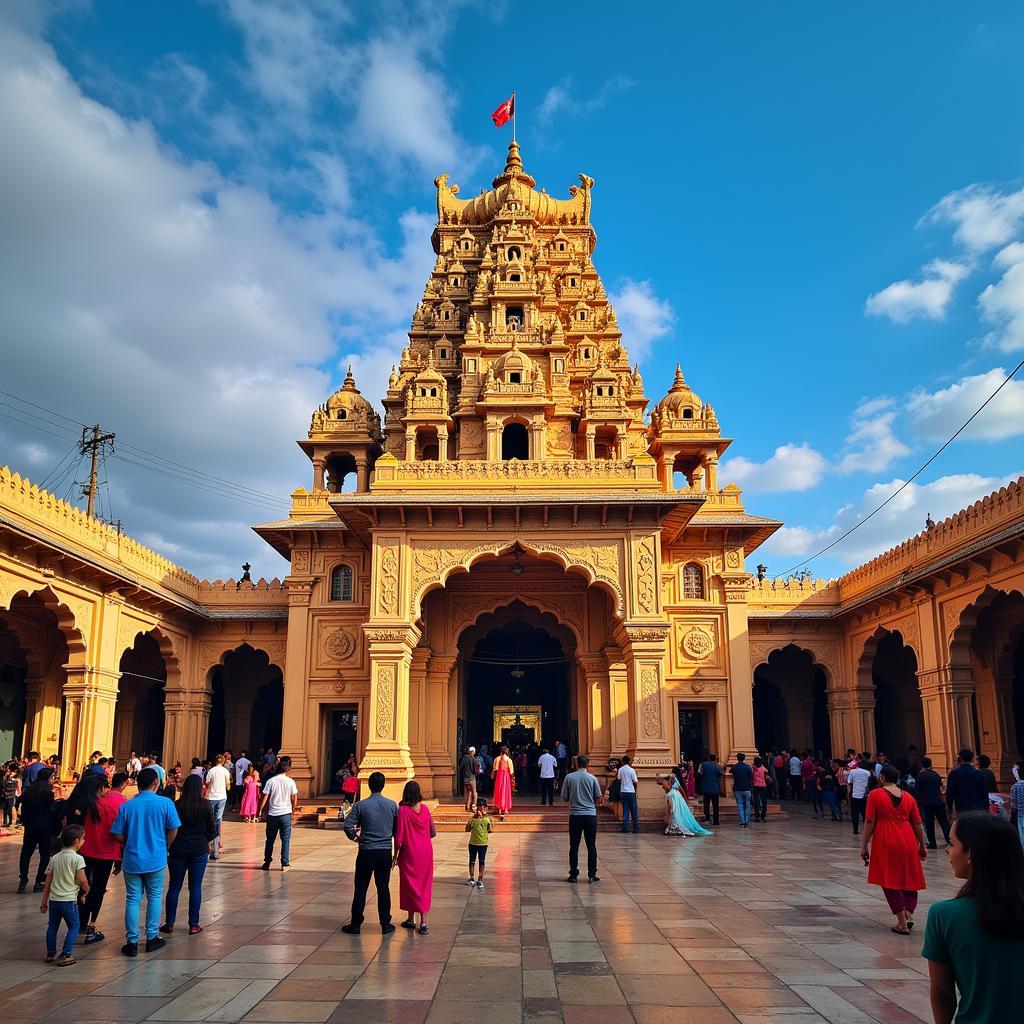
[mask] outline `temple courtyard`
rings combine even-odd
[[[466,837],[442,832],[435,841],[434,906],[425,938],[401,929],[383,939],[376,925],[372,892],[362,936],[349,937],[338,930],[348,919],[355,848],[339,831],[294,830],[290,873],[260,871],[264,827],[226,822],[225,855],[205,875],[201,936],[188,937],[185,892],[179,906],[178,929],[164,950],[132,960],[121,955],[123,883],[114,878],[99,922],[108,939],[87,949],[79,943],[77,965],[61,970],[43,963],[45,922],[37,894],[16,895],[18,839],[0,839],[0,1004],[7,1022],[261,1021],[396,1024],[779,1024],[906,1024],[929,1020],[927,966],[919,956],[927,905],[956,891],[943,851],[931,852],[916,934],[896,936],[880,890],[869,888],[851,828],[797,814],[743,831],[730,822],[709,839],[669,838],[656,833],[599,835],[600,884],[566,884],[566,835],[554,833],[494,835],[484,891],[466,888]],[[398,879],[392,876],[397,923]]]

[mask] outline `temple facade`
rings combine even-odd
[[[682,756],[732,755],[776,746],[884,750],[896,759],[912,745],[946,768],[963,742],[989,754],[1004,778],[1024,745],[1024,479],[834,582],[773,582],[751,574],[752,554],[782,524],[747,513],[738,487],[718,481],[718,461],[729,445],[713,409],[677,369],[670,391],[652,406],[593,261],[592,179],[583,174],[564,200],[537,189],[514,142],[492,188],[464,201],[442,175],[437,187],[436,261],[378,414],[351,377],[315,411],[302,446],[312,465],[309,485],[293,492],[289,517],[254,529],[291,563],[285,581],[203,581],[7,470],[0,470],[0,758],[32,748],[80,766],[92,751],[159,750],[168,763],[222,749],[279,748],[293,757],[294,776],[306,797],[332,791],[337,768],[354,752],[364,773],[383,770],[393,791],[415,776],[429,797],[452,794],[458,759],[470,743],[559,739],[599,763],[628,751],[642,777],[664,772]]]

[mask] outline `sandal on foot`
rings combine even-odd
[[[402,922],[401,923],[401,927],[411,929],[415,929],[416,927],[415,922],[407,920]]]
[[[73,965],[77,963],[76,957],[68,955],[70,956],[62,956],[57,959],[56,963],[58,967],[63,967]]]
[[[902,935],[909,935],[911,931],[902,929],[893,926],[890,930],[894,933]]]
[[[202,926],[196,925],[190,925],[189,928],[189,935],[194,935],[203,932]]]
[[[428,935],[428,926],[424,924],[419,927],[418,931],[420,935]]]

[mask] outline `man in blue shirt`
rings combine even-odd
[[[747,828],[749,823],[752,798],[752,785],[753,771],[751,767],[745,763],[746,755],[742,751],[736,754],[736,764],[731,766],[730,773],[733,778],[733,791],[737,806],[741,827]]]
[[[138,951],[140,910],[143,890],[147,900],[146,933],[146,953],[162,948],[167,943],[158,935],[167,852],[176,835],[181,823],[173,802],[157,795],[158,774],[151,766],[138,773],[138,796],[122,804],[110,828],[111,837],[122,845],[122,866],[126,889],[125,916],[126,942],[122,949],[124,956],[135,957]]]
[[[579,874],[578,857],[581,838],[586,842],[588,862],[588,882],[594,883],[600,880],[597,874],[598,855],[596,842],[597,834],[597,807],[602,801],[601,785],[587,770],[589,758],[583,754],[577,758],[578,770],[566,775],[561,788],[561,797],[570,804],[568,824],[569,828],[569,869],[568,882],[576,884]]]
[[[391,922],[391,899],[389,887],[393,860],[393,843],[398,813],[398,805],[382,793],[386,780],[381,772],[372,772],[367,780],[370,796],[357,802],[346,818],[343,827],[348,838],[359,844],[354,873],[354,895],[352,905],[351,921],[340,929],[347,934],[360,934],[369,882],[373,878],[377,892],[378,914],[383,935],[394,933],[395,927]]]
[[[22,792],[37,780],[39,774],[46,766],[40,759],[40,753],[35,751],[31,751],[27,754],[28,762],[23,769],[22,778]]]

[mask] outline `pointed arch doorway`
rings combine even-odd
[[[558,738],[570,746],[571,733],[576,717],[573,682],[576,643],[573,634],[553,617],[516,600],[505,607],[485,615],[460,635],[459,651],[462,668],[459,701],[464,747],[486,744],[491,752],[505,744],[513,750],[549,746]]]

